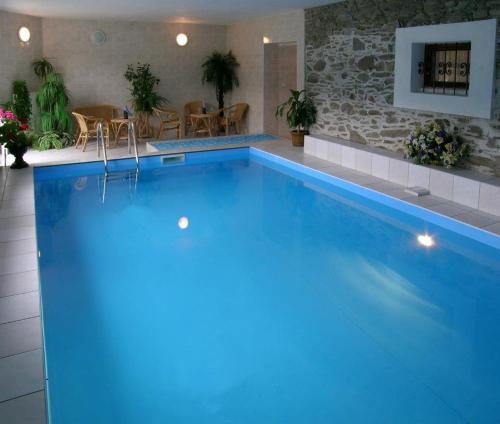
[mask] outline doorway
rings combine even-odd
[[[264,45],[264,132],[286,138],[290,138],[290,129],[284,119],[276,119],[275,114],[277,105],[287,100],[290,95],[290,89],[297,89],[297,47],[296,43],[269,43]]]

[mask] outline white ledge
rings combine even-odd
[[[405,159],[399,154],[329,136],[310,135],[305,137],[304,152],[315,157],[383,179],[407,187],[419,186],[430,190],[431,194],[481,211],[500,216],[500,178],[480,174],[469,170],[440,168],[432,166],[417,165]]]

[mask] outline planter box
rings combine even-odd
[[[466,170],[438,168],[438,167],[418,165],[406,160],[398,154],[332,137],[310,135],[305,137],[304,153],[305,153],[360,172],[407,187],[419,186],[430,190],[430,194],[476,209],[495,215],[500,216],[500,178],[487,176]]]

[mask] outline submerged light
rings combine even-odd
[[[417,240],[419,244],[425,247],[430,247],[434,246],[435,243],[433,239],[430,235],[426,234],[422,234],[417,236]]]
[[[187,229],[189,225],[189,221],[187,217],[183,216],[184,217],[179,218],[178,223],[178,227],[183,230]]]

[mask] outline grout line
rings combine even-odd
[[[0,327],[2,325],[14,323],[19,322],[26,320],[40,317],[40,314],[32,316],[31,316],[15,320],[3,322],[4,323],[0,323]]]
[[[22,295],[30,293],[39,292],[39,290],[37,289],[33,290],[29,290],[18,293],[8,295],[0,296],[0,299],[9,298],[7,297],[12,297],[20,295]]]
[[[38,390],[21,395],[17,396],[1,401],[0,400],[0,404],[4,403],[21,398],[32,395],[37,393],[44,392],[45,392],[45,388]]]
[[[0,356],[0,360],[13,357],[15,356],[24,354],[37,351],[37,350],[41,350],[42,346],[35,348],[23,351],[17,353],[4,356]]]

